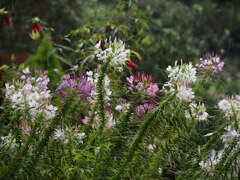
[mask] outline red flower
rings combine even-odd
[[[41,24],[37,23],[36,23],[32,25],[32,30],[35,32],[39,32],[43,30],[43,28]]]
[[[137,65],[133,62],[131,60],[127,60],[126,62],[126,66],[127,66],[131,69],[136,69]]]
[[[7,13],[5,14],[3,14],[3,24],[6,26],[10,27],[10,21],[9,14]]]

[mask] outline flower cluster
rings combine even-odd
[[[208,112],[207,114],[206,109],[204,105],[205,104],[200,104],[199,102],[198,106],[196,103],[190,103],[189,106],[189,110],[186,110],[185,113],[185,117],[188,119],[192,119],[192,118],[197,120],[200,121],[206,120],[208,116]]]
[[[182,100],[186,101],[191,102],[192,100],[195,96],[194,97],[194,92],[193,92],[191,87],[188,86],[188,83],[184,84],[183,85],[178,87],[176,96],[178,96],[176,97],[180,99],[178,100]]]
[[[197,79],[196,74],[196,68],[193,67],[192,63],[186,64],[182,64],[182,62],[181,61],[181,65],[177,65],[177,60],[174,67],[170,66],[166,69],[168,73],[168,78],[170,78],[170,80],[166,83],[165,83],[163,87],[163,91],[168,92],[166,93],[170,92],[177,91],[177,95],[176,95],[180,100],[189,101],[189,102],[195,97],[191,87],[188,85],[195,83]]]
[[[168,78],[170,78],[170,82],[175,83],[181,83],[185,81],[189,82],[187,83],[192,83],[196,82],[197,79],[196,74],[196,68],[194,68],[191,62],[189,64],[185,64],[177,65],[177,60],[174,67],[170,66],[166,69],[168,73]]]
[[[221,136],[222,141],[224,144],[224,148],[227,148],[228,144],[234,140],[232,139],[236,139],[237,141],[237,145],[240,146],[240,132],[236,131],[232,126],[228,126],[225,128],[226,132]]]
[[[100,39],[95,47],[95,51],[94,53],[99,61],[101,61],[104,63],[106,63],[110,58],[110,66],[115,67],[120,67],[120,68],[127,63],[130,64],[134,69],[134,64],[133,64],[126,60],[128,60],[128,55],[130,52],[130,50],[126,49],[125,48],[125,44],[120,40],[115,39],[112,43],[110,39],[109,42],[105,44],[105,41]]]
[[[88,77],[84,75],[81,76],[76,73],[71,73],[63,76],[63,79],[61,85],[54,91],[58,94],[62,95],[64,101],[64,98],[69,96],[72,95],[76,96],[79,100],[82,100],[86,102],[89,102],[90,99],[89,98],[91,95],[94,88],[94,85]]]
[[[68,140],[67,135],[69,134],[73,135],[73,136],[78,142],[83,143],[82,139],[85,137],[85,133],[80,133],[79,131],[75,130],[72,132],[72,130],[68,128],[64,129],[56,129],[53,135],[53,138],[58,141],[64,141],[64,143],[68,143]]]
[[[221,56],[217,54],[206,52],[208,53],[204,54],[202,58],[200,58],[200,61],[197,65],[196,63],[197,70],[201,72],[206,70],[210,70],[213,74],[217,74],[221,72],[223,70],[224,62],[221,58]]]
[[[38,77],[33,77],[31,72],[27,67],[24,71],[23,69],[23,74],[20,79],[21,80],[16,81],[11,85],[7,83],[6,85],[5,83],[6,89],[6,93],[5,95],[7,99],[11,101],[12,108],[24,111],[28,111],[33,118],[33,119],[42,114],[46,119],[50,119],[54,117],[56,113],[57,109],[57,107],[53,106],[51,103],[50,98],[51,96],[47,86],[49,81],[49,79],[44,71],[38,70],[34,70]]]
[[[94,101],[96,96],[97,96],[97,88],[96,90],[98,80],[100,73],[100,71],[101,70],[97,69],[93,72],[94,71],[90,71],[86,72],[87,76],[88,76],[88,80],[92,85],[93,83],[94,87],[91,92],[91,97],[92,101]],[[112,91],[110,89],[110,79],[106,74],[103,81],[104,91],[105,91],[105,95],[104,97],[106,102],[108,102],[110,99],[110,95],[111,97]]]
[[[226,97],[226,99],[221,100],[218,104],[219,109],[222,110],[223,113],[226,118],[230,119],[231,116],[236,116],[237,120],[238,119],[240,118],[240,96],[238,95],[234,96],[236,97]]]
[[[157,83],[154,83],[154,80],[152,76],[144,73],[136,72],[136,74],[134,77],[133,75],[129,77],[126,78],[127,81],[130,86],[129,88],[128,88],[130,92],[136,91],[135,90],[144,92],[148,97],[155,97],[158,95],[156,94],[159,90]]]
[[[233,142],[233,140],[236,140],[237,142],[236,148],[240,146],[240,134],[239,129],[236,129],[234,125],[236,124],[234,123],[233,123],[231,124],[225,128],[225,131],[220,138],[221,139],[224,146],[216,155],[216,150],[212,150],[212,152],[210,158],[205,161],[200,162],[199,166],[200,165],[203,168],[210,170],[214,169],[214,166],[218,163],[221,158],[223,153],[227,148],[230,142]],[[240,111],[240,100],[238,94],[237,96],[229,98],[229,97],[220,101],[218,104],[219,109],[223,112],[225,117],[229,120],[231,120],[231,117],[234,116],[238,119],[239,119]],[[211,134],[207,134],[206,136],[211,135],[214,133],[209,133]],[[239,123],[236,125],[239,126]]]
[[[155,104],[151,103],[144,103],[144,104],[137,106],[136,110],[137,116],[140,116],[138,117],[143,118],[146,112],[147,113],[149,111],[151,111],[155,109]]]

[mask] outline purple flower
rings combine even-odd
[[[155,109],[155,105],[152,103],[144,103],[144,104],[137,106],[136,110],[137,116],[141,117],[142,119],[147,111],[151,111],[151,110]]]
[[[73,95],[82,100],[86,102],[90,102],[89,101],[88,97],[90,97],[93,89],[94,89],[94,86],[88,78],[88,77],[84,75],[80,75],[76,73],[69,73],[71,74],[66,74],[63,76],[63,80],[61,84],[54,92],[63,96],[63,98],[66,96]]]
[[[221,72],[223,70],[224,62],[221,57],[220,55],[212,53],[211,53],[208,52],[204,54],[202,58],[200,58],[200,61],[197,65],[196,63],[196,68],[201,72],[206,70],[209,69],[212,73],[213,74],[217,74]]]
[[[152,97],[156,97],[156,92],[160,91],[159,90],[158,86],[155,84],[151,84],[147,89],[146,91],[149,96]]]

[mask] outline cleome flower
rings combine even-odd
[[[98,79],[100,74],[100,70],[99,69],[95,69],[95,71],[90,71],[86,72],[86,74],[88,77],[88,79],[94,86],[93,90],[91,91],[90,102],[92,102],[97,99],[94,98],[97,96],[97,90],[96,90]],[[110,82],[111,82],[109,77],[106,74],[104,78],[104,84],[103,82],[105,94],[104,98],[106,99],[104,99],[107,103],[110,99],[111,94],[112,96],[112,91],[110,89]]]
[[[139,91],[143,91],[149,98],[151,97],[155,97],[158,95],[156,94],[159,90],[157,83],[155,83],[153,78],[152,75],[148,75],[143,72],[142,73],[138,72],[137,71],[135,76],[132,76],[126,78],[126,79],[129,85],[130,85],[128,89],[129,89],[130,92]]]
[[[206,120],[208,116],[208,112],[207,114],[206,109],[203,103],[202,104],[200,103],[198,104],[194,103],[190,103],[189,106],[189,110],[186,110],[185,112],[185,116],[187,119],[191,119],[192,118],[197,120],[200,121]]]
[[[156,108],[155,104],[151,103],[144,103],[144,104],[137,106],[136,111],[137,116],[141,118],[143,118],[146,112],[147,113],[149,111],[151,111],[155,109]]]
[[[219,102],[218,105],[219,109],[223,111],[222,112],[226,118],[230,119],[232,115],[237,117],[235,118],[239,120],[240,116],[240,97],[239,95],[235,95],[237,96],[227,97]]]
[[[178,91],[176,95],[179,100],[188,101],[186,102],[191,102],[192,100],[195,96],[194,97],[194,92],[191,90],[193,89],[188,86],[188,82],[187,82],[182,85],[183,86],[178,87],[177,91]]]
[[[224,144],[224,148],[227,148],[229,143],[233,141],[235,138],[238,142],[237,143],[238,146],[240,146],[240,132],[235,130],[232,126],[228,126],[225,128],[226,132],[221,136],[222,141]]]
[[[204,54],[202,58],[200,58],[200,62],[197,64],[196,65],[197,70],[200,72],[204,71],[208,69],[213,73],[211,74],[217,74],[221,72],[223,70],[224,62],[221,58],[221,56],[217,54],[207,52],[207,53]]]
[[[57,141],[64,141],[65,144],[69,142],[68,139],[69,139],[69,135],[71,135],[74,139],[80,143],[83,143],[83,138],[85,138],[85,133],[80,133],[77,129],[73,130],[72,128],[66,128],[64,129],[55,129],[53,136],[53,140],[54,139]]]
[[[94,85],[89,77],[84,75],[80,75],[76,73],[68,73],[70,74],[65,74],[63,77],[62,83],[60,85],[55,91],[56,93],[61,95],[62,96],[62,100],[64,100],[65,97],[72,95],[76,96],[80,100],[82,100],[86,102],[89,102],[89,97],[90,97],[95,86]]]
[[[168,92],[172,92],[178,89],[183,85],[181,84],[188,82],[188,84],[190,84],[195,83],[197,79],[196,74],[196,68],[193,67],[192,63],[186,64],[182,64],[182,62],[181,61],[181,65],[177,65],[177,60],[174,67],[170,66],[167,66],[169,67],[165,70],[169,73],[168,74],[169,81],[163,85],[163,91]]]
[[[126,49],[125,50],[125,45],[121,40],[117,40],[116,37],[113,43],[110,39],[105,45],[105,41],[100,39],[95,47],[95,49],[94,53],[98,60],[104,63],[106,63],[110,57],[110,66],[115,67],[120,67],[126,64],[127,63],[131,68],[135,68],[135,64],[134,63],[129,61],[128,59],[128,55],[130,52],[130,50]]]
[[[51,95],[49,90],[47,86],[49,81],[49,79],[44,71],[39,70],[35,70],[35,74],[37,74],[37,77],[33,77],[32,72],[28,69],[30,68],[27,68],[23,70],[23,74],[20,79],[21,80],[16,81],[11,85],[7,83],[5,84],[6,90],[5,96],[10,102],[13,109],[21,110],[22,111],[29,112],[33,119],[42,114],[46,119],[50,119],[54,117],[56,113],[57,109],[58,108],[52,105],[50,99]]]
[[[181,82],[186,81],[190,82],[188,83],[192,83],[196,82],[196,68],[194,68],[191,62],[189,64],[185,64],[177,65],[177,60],[174,67],[168,66],[168,68],[166,69],[169,74],[168,75],[169,78],[173,80]]]

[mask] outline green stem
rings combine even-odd
[[[111,58],[108,58],[106,63],[102,66],[100,74],[98,79],[97,86],[97,98],[98,112],[100,121],[98,129],[99,133],[101,134],[103,130],[105,123],[105,108],[104,95],[105,97],[104,84],[105,74],[107,70],[109,64],[111,60]]]

